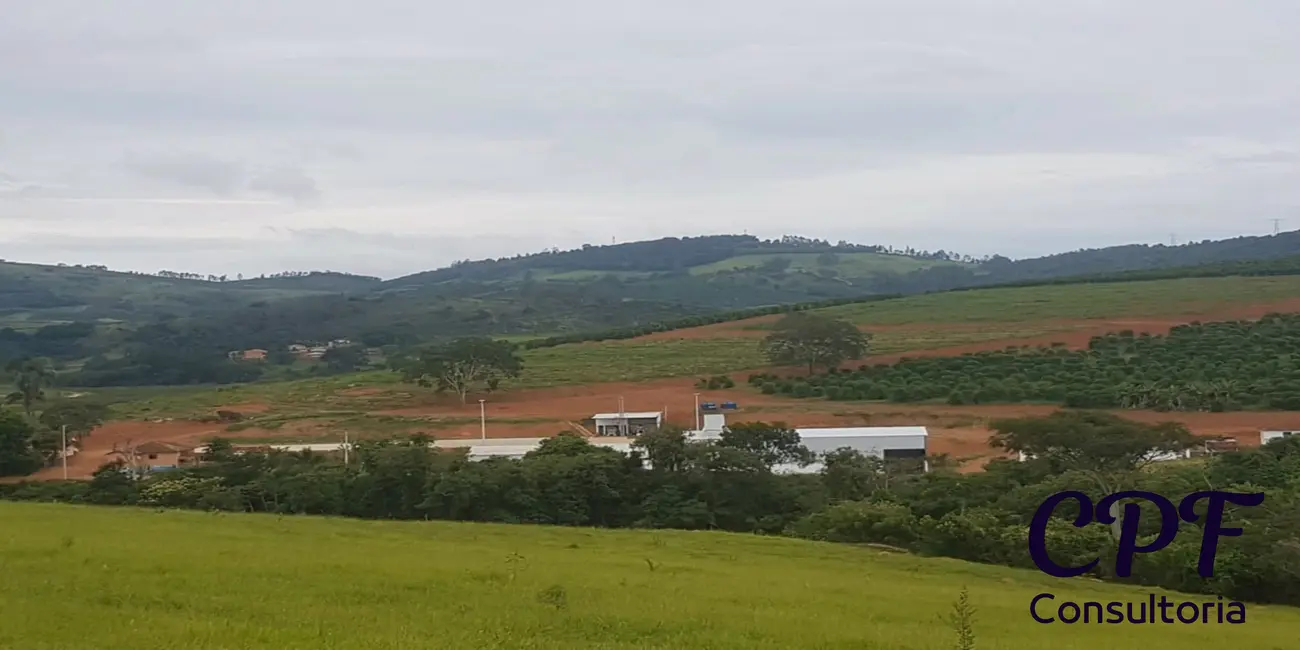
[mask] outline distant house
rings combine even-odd
[[[328,350],[328,348],[323,346],[308,348],[306,355],[309,358],[318,359],[324,356]]]
[[[121,449],[115,449],[107,454],[117,456],[121,459],[128,469],[140,474],[155,471],[164,471],[193,463],[195,458],[192,450],[187,447],[164,442],[150,441],[131,448]]]
[[[240,351],[238,350],[229,352],[228,357],[233,360],[262,361],[266,359],[268,352],[263,349],[249,349]]]
[[[288,346],[288,351],[293,354],[297,354],[299,355],[307,353],[309,348],[305,345],[301,344],[292,344]]]

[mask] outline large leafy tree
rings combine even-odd
[[[501,381],[521,375],[523,365],[515,346],[511,342],[482,337],[466,337],[457,339],[446,344],[425,349],[414,358],[402,365],[400,369],[406,380],[443,391],[449,390],[456,393],[464,405],[468,393],[474,390],[492,391],[497,389]]]
[[[836,367],[843,361],[861,359],[866,355],[869,348],[870,336],[849,322],[808,313],[797,312],[784,317],[776,323],[772,331],[760,344],[760,351],[773,365],[806,365],[811,374],[819,367],[827,369]]]
[[[782,422],[771,423],[763,422],[747,422],[729,425],[721,434],[719,443],[724,446],[742,449],[753,454],[763,462],[769,469],[779,464],[795,464],[801,466],[806,466],[815,460],[815,455],[804,446],[797,431]]]
[[[6,368],[7,372],[14,376],[14,383],[15,391],[6,396],[6,402],[21,404],[26,414],[30,416],[33,412],[36,403],[45,399],[45,389],[52,385],[55,373],[46,360],[37,358],[17,359],[9,363]]]
[[[65,426],[70,438],[79,439],[88,435],[105,421],[110,413],[107,406],[95,403],[80,403],[72,401],[61,401],[53,404],[43,409],[38,419],[39,423],[50,431],[59,431]]]
[[[30,423],[21,416],[9,410],[0,409],[0,476],[25,476],[40,469],[43,463],[41,456],[33,447],[32,443],[36,432]]]

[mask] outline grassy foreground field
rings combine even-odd
[[[1276,650],[1291,648],[1300,629],[1300,610],[1250,605],[1245,625],[1042,625],[1031,620],[1027,608],[1034,594],[1052,591],[1059,599],[1141,601],[1147,590],[1051,579],[1035,573],[943,560],[924,559],[846,546],[716,533],[638,532],[448,523],[401,523],[0,503],[0,650],[300,649],[535,648],[791,649],[945,650],[953,647],[953,634],[940,621],[965,585],[976,607],[977,648],[993,650],[1141,650],[1233,648]]]

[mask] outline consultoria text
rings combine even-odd
[[[1147,600],[1126,602],[1114,601],[1107,602],[1058,600],[1053,593],[1040,593],[1031,600],[1029,611],[1034,620],[1042,624],[1060,623],[1069,624],[1087,623],[1100,624],[1242,624],[1246,622],[1246,610],[1244,604],[1234,601],[1226,601],[1220,596],[1215,600],[1187,601],[1173,601],[1164,596],[1149,594]]]

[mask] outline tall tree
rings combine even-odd
[[[0,409],[0,476],[25,476],[40,469],[43,463],[40,455],[32,446],[35,431],[31,424],[21,416],[6,409]]]
[[[6,401],[12,403],[20,403],[28,417],[32,414],[36,403],[45,399],[45,389],[52,385],[54,376],[53,370],[47,361],[37,358],[30,358],[11,361],[5,369],[15,377],[14,384],[16,390],[6,397]]]
[[[66,426],[69,439],[79,439],[88,435],[97,427],[102,424],[109,414],[109,410],[107,406],[95,403],[81,403],[70,401],[61,401],[53,404],[43,409],[38,419],[39,423],[50,431],[59,431]]]
[[[405,379],[426,386],[433,387],[440,391],[450,390],[456,393],[464,405],[468,393],[475,389],[490,391],[496,390],[503,379],[519,377],[523,367],[515,345],[510,342],[483,337],[464,337],[446,344],[422,350],[418,356],[400,367]]]
[[[676,472],[681,470],[687,462],[689,444],[684,428],[672,425],[667,425],[661,428],[644,433],[636,437],[631,444],[633,449],[643,454],[653,470],[663,472]]]
[[[861,331],[850,322],[809,313],[797,312],[784,317],[776,323],[771,333],[760,342],[760,351],[773,365],[807,365],[810,374],[819,366],[826,369],[834,368],[844,361],[861,359],[867,354],[871,335]]]

